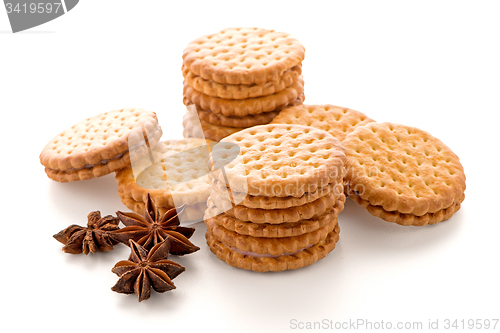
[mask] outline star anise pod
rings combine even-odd
[[[58,241],[65,245],[62,250],[67,253],[76,254],[83,253],[87,255],[90,252],[95,253],[98,251],[109,251],[113,249],[113,246],[119,242],[110,237],[111,231],[118,230],[119,218],[108,215],[102,218],[99,211],[94,211],[87,216],[88,220],[87,227],[82,227],[74,224],[52,236]]]
[[[129,260],[122,260],[117,263],[111,271],[119,276],[119,281],[111,288],[114,292],[129,294],[136,293],[140,302],[150,297],[151,287],[156,291],[162,293],[176,288],[171,280],[184,271],[184,267],[168,259],[170,243],[168,239],[155,245],[149,252],[143,247],[132,240],[129,240],[129,245],[131,250],[131,254]]]
[[[200,249],[188,240],[194,232],[195,228],[183,227],[179,226],[180,223],[179,218],[183,213],[185,209],[185,205],[180,207],[178,211],[174,208],[169,210],[162,216],[160,216],[158,208],[148,193],[144,216],[134,213],[125,213],[118,211],[117,216],[126,227],[113,232],[113,238],[127,245],[130,238],[148,250],[166,239],[170,240],[170,254],[181,255],[192,253]]]

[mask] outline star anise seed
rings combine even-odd
[[[144,216],[134,213],[126,213],[118,211],[117,216],[126,227],[113,232],[113,238],[127,245],[130,238],[148,250],[166,239],[170,239],[170,253],[176,255],[182,255],[192,253],[200,249],[188,240],[194,232],[195,228],[181,227],[179,219],[185,211],[185,204],[177,210],[174,208],[169,210],[162,216],[160,216],[158,208],[148,193]]]
[[[87,228],[73,224],[53,236],[58,241],[65,245],[62,250],[67,253],[76,254],[83,253],[87,255],[90,252],[95,253],[98,251],[109,251],[113,249],[113,245],[117,245],[118,241],[114,240],[110,235],[113,230],[118,230],[119,218],[108,215],[102,218],[99,211],[93,211],[88,216]]]
[[[136,293],[140,302],[150,297],[151,287],[157,292],[162,293],[176,288],[171,280],[183,272],[186,268],[168,259],[170,244],[168,238],[162,242],[157,244],[149,251],[132,240],[129,240],[129,245],[131,250],[131,254],[129,260],[122,260],[117,263],[111,271],[119,276],[119,281],[111,288],[114,292],[129,294]]]

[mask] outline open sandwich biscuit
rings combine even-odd
[[[45,171],[49,178],[61,182],[85,180],[106,175],[130,165],[130,155],[132,151],[137,155],[146,154],[146,147],[154,147],[162,135],[162,131],[158,123],[156,113],[134,108],[128,108],[100,114],[82,121],[65,130],[51,140],[45,147],[40,155],[40,163],[45,166]]]

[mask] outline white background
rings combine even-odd
[[[217,329],[221,332],[294,331],[290,322],[337,321],[364,319],[376,322],[422,321],[426,329],[429,320],[466,319],[500,318],[498,187],[498,146],[500,103],[500,3],[496,1],[390,1],[353,1],[342,3],[330,1],[228,1],[82,1],[65,16],[22,33],[12,34],[5,11],[0,7],[0,98],[2,153],[1,278],[3,309],[1,323],[18,331],[49,329],[53,332],[145,331],[150,328],[171,332],[193,332]],[[166,139],[182,136],[182,50],[193,38],[234,26],[254,26],[289,32],[307,48],[303,69],[306,86],[306,104],[335,104],[361,111],[379,122],[389,121],[418,127],[441,139],[460,157],[468,178],[464,206],[447,222],[425,227],[405,227],[381,221],[350,200],[339,218],[341,237],[336,249],[317,264],[295,271],[261,274],[233,268],[215,258],[204,242],[205,225],[197,224],[193,242],[202,248],[196,254],[174,259],[188,269],[174,281],[178,289],[138,303],[135,295],[120,295],[109,290],[118,278],[110,271],[114,264],[129,255],[126,247],[118,245],[113,252],[85,256],[65,254],[52,235],[71,224],[85,224],[88,212],[99,209],[104,215],[128,209],[121,204],[113,175],[89,181],[63,184],[48,180],[37,158],[46,143],[59,132],[85,118],[115,109],[134,106],[157,112]]]

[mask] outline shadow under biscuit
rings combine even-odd
[[[116,195],[117,185],[114,177],[114,173],[105,176],[84,181],[63,183],[60,183],[49,180],[47,199],[52,203],[57,206],[57,213],[60,214],[65,221],[81,225],[84,225],[88,222],[86,216],[90,211],[97,210],[101,211],[102,215],[114,215],[117,210],[124,209],[124,205],[121,202],[119,196]]]
[[[372,215],[358,204],[349,198],[345,203],[344,209],[339,216],[339,224],[342,228],[342,233],[344,244],[348,244],[348,247],[370,253],[370,255],[384,255],[398,253],[407,253],[422,250],[427,250],[435,246],[442,245],[444,242],[452,240],[455,236],[459,234],[464,222],[462,208],[450,219],[434,225],[429,225],[424,228],[415,226],[403,226],[398,224],[385,221]]]

